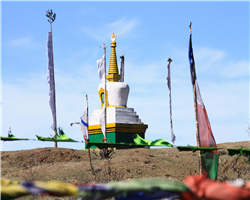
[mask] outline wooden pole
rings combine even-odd
[[[57,126],[56,111],[56,101],[55,88],[55,84],[54,69],[54,63],[53,50],[52,50],[52,54],[53,64],[53,78],[54,92],[53,99],[54,97],[55,109],[55,131],[54,129],[55,133],[55,136],[57,136]],[[58,147],[57,142],[56,140],[55,142],[55,148],[57,148]],[[51,25],[51,35],[53,38],[52,31],[52,22]],[[52,49],[53,49],[53,39],[52,41]]]
[[[90,150],[90,148],[88,148],[88,152],[90,165],[92,173],[94,177],[94,181],[96,184],[96,177],[95,173],[93,169],[91,157]],[[89,124],[88,119],[88,106],[87,109],[87,124]],[[86,100],[88,103],[88,97],[86,93]]]
[[[88,148],[88,152],[90,165],[92,173],[94,177],[94,181],[96,184],[96,177],[95,173],[93,169],[91,157],[90,152],[90,148]]]
[[[198,116],[197,109],[196,93],[196,90],[195,85],[194,83],[193,88],[194,102],[195,114],[196,128],[196,132],[197,146],[200,147],[200,143],[199,130]],[[202,173],[202,167],[201,156],[201,152],[199,151],[198,157],[200,165],[199,168],[200,166],[199,170],[201,176]]]
[[[105,130],[104,132],[105,142],[107,142],[106,131],[106,122],[107,116],[106,118],[106,113],[107,105],[106,107],[107,102],[106,99],[107,101],[106,96],[106,48],[105,43],[102,47],[104,50],[105,59],[104,62],[105,73],[104,77],[105,76],[104,91],[104,101],[105,105],[104,103],[105,107],[104,119],[105,123],[104,124]]]

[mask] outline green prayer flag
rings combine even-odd
[[[0,136],[1,138],[1,140],[6,141],[11,141],[24,140],[30,140],[26,138],[17,138],[13,135],[12,134],[7,137],[4,137]]]
[[[56,139],[55,138],[45,137],[40,136],[36,135],[37,139],[40,141],[56,141]]]
[[[201,150],[201,153],[205,154],[204,153],[209,151],[216,150],[220,149],[221,148],[213,147],[205,147],[189,146],[177,146],[177,149],[180,151],[190,151],[194,152],[198,150]]]
[[[218,154],[213,152],[215,150],[217,150],[221,148],[213,147],[205,147],[187,146],[177,146],[177,149],[180,151],[190,151],[194,152],[198,150],[202,151],[201,152],[201,163],[203,167],[206,171],[208,177],[214,180],[215,180],[217,176],[218,164]]]
[[[36,137],[37,137],[39,141],[46,141],[61,142],[79,142],[74,140],[70,138],[69,138],[64,134],[65,135],[60,135],[56,138],[44,137],[36,135]]]
[[[168,179],[148,178],[149,179],[138,180],[136,179],[127,181],[117,182],[111,182],[106,185],[109,187],[113,187],[117,189],[114,191],[118,191],[127,192],[127,191],[132,192],[142,191],[153,192],[157,190],[160,190],[172,192],[188,192],[190,191],[188,187],[184,184],[175,180]]]
[[[157,139],[159,140],[152,141],[145,139],[141,138],[138,134],[134,134],[136,135],[133,135],[134,143],[138,145],[154,146],[166,146],[173,147],[173,145],[162,139]]]
[[[245,156],[250,156],[250,149],[241,149],[237,148],[239,149],[226,149],[228,150],[228,154],[231,156],[235,155],[236,154],[240,154],[241,156],[245,154]]]
[[[211,151],[208,151],[201,153],[201,159],[202,165],[206,171],[208,177],[213,180],[216,180],[217,176],[218,166],[218,158],[219,158],[218,154]]]
[[[59,127],[58,130],[59,130],[59,134],[56,134],[56,138],[51,137],[53,138],[38,136],[36,135],[39,141],[47,141],[62,142],[79,142],[77,141],[76,141],[70,138],[64,133],[63,129]]]

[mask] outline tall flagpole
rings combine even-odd
[[[88,112],[88,97],[86,93],[86,97],[87,107],[87,123],[89,127],[89,125]],[[88,126],[87,128],[87,136],[88,134]]]
[[[107,123],[106,118],[107,120],[106,115],[106,48],[105,43],[102,47],[104,50],[104,56],[105,54],[104,58],[105,56],[104,65],[104,69],[105,67],[104,74],[105,79],[104,86],[104,104],[105,108],[104,117],[104,123],[105,121],[104,126],[104,141],[107,142],[106,133],[106,121]]]
[[[51,54],[52,62],[52,70],[51,77],[53,84],[53,88],[51,89],[55,92],[52,93],[52,100],[54,103],[54,110],[55,108],[54,114],[52,110],[54,129],[54,137],[58,136],[57,135],[57,128],[56,111],[56,103],[55,90],[55,86],[54,69],[54,65],[53,50],[52,33],[52,24],[55,20],[56,16],[55,12],[54,15],[52,10],[48,11],[50,10],[46,11],[47,12],[46,17],[50,18],[48,20],[49,24],[50,22],[51,32],[51,48],[52,48],[51,52],[52,56]],[[55,148],[57,148],[57,142],[55,142]]]
[[[193,84],[193,88],[194,102],[195,113],[196,127],[196,132],[197,146],[200,147],[200,144],[199,129],[198,117],[197,110],[197,99],[196,88],[195,84],[196,80],[195,81]],[[201,175],[202,173],[202,165],[201,156],[201,152],[200,151],[198,156],[199,158],[200,168],[199,170]],[[189,26],[190,32],[190,36],[192,33],[191,27],[192,23],[193,22],[190,22]]]
[[[90,150],[90,148],[88,148],[88,153],[90,165],[92,173],[94,177],[94,181],[96,184],[96,177],[95,173],[93,169],[91,157]],[[89,126],[88,115],[88,97],[86,93],[87,110],[87,120],[86,121]],[[87,136],[88,134],[88,126],[87,128]],[[85,138],[84,137],[85,142],[87,142]]]

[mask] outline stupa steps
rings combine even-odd
[[[133,116],[138,114],[133,110],[135,109],[131,109],[125,108],[121,109],[115,108],[115,110],[112,108],[107,108],[107,115],[110,113],[114,113],[114,111],[116,115],[120,115]],[[95,115],[100,115],[100,110],[94,110],[94,113],[93,111],[92,116]]]
[[[107,116],[111,115],[114,116],[115,114],[116,117],[120,116],[133,117],[137,116],[137,119],[139,117],[136,113],[136,112],[131,113],[127,112],[128,113],[124,112],[118,112],[112,113],[114,112],[110,113],[107,112]],[[96,112],[92,113],[91,118],[93,116],[100,115],[101,112]]]
[[[124,115],[118,115],[116,114],[115,116],[111,116],[107,114],[107,119],[108,121],[110,117],[111,118],[113,119],[115,117],[116,122],[119,123],[126,123],[125,121],[137,122],[141,123],[141,120],[140,120],[138,115],[128,115],[122,114]],[[90,117],[95,117],[95,115],[93,115]],[[99,121],[97,120],[96,120],[94,121]],[[98,119],[97,117],[96,119]]]
[[[139,118],[135,119],[131,119],[124,117],[118,117],[120,118],[116,118],[116,123],[132,124],[142,124],[140,119]]]
[[[107,108],[107,123],[114,123],[131,124],[143,124],[141,121],[141,120],[133,108],[114,107],[111,107]],[[100,123],[100,121],[101,109],[94,111],[91,116],[89,122],[90,125],[95,125]]]

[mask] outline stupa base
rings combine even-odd
[[[140,137],[145,138],[145,133],[148,126],[144,124],[125,124],[114,123],[110,124],[107,124],[106,131],[107,129],[107,142],[114,143],[122,143],[120,142],[126,143],[130,143],[134,144],[133,135],[136,134],[140,135]],[[89,126],[89,141],[92,142],[102,142],[104,136],[100,128],[100,125],[96,125],[92,126]],[[98,148],[94,146],[90,148],[93,149]],[[120,149],[124,148],[125,147],[120,147]],[[86,145],[85,143],[85,147],[86,149]]]

